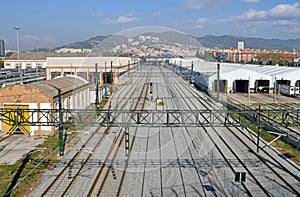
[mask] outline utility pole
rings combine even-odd
[[[261,107],[259,104],[259,107],[257,117],[257,125],[258,129],[257,142],[257,153],[259,153],[259,148],[260,134],[262,128],[261,123]]]
[[[95,63],[95,76],[96,74],[95,79],[96,87],[96,91],[95,100],[96,98],[95,102],[96,108],[99,109],[99,92],[98,94],[99,90],[99,76],[98,69],[98,65],[99,64]]]
[[[111,88],[112,88],[113,78],[113,68],[112,70],[113,66],[113,61],[111,61],[111,72],[110,70],[111,76],[111,82],[110,80],[111,84]]]
[[[128,72],[130,76],[130,60],[128,60]]]
[[[107,82],[107,72],[106,71],[107,63],[105,60],[105,66],[104,79],[104,95],[106,98],[107,90],[106,84]]]
[[[275,103],[277,99],[276,99],[277,85],[276,76],[274,79],[274,101]]]
[[[248,84],[248,105],[250,105],[250,77],[249,75]]]
[[[132,79],[130,71],[130,60],[128,60],[128,74],[130,82],[130,85],[132,83]],[[135,65],[134,64],[134,66],[135,66]]]
[[[17,57],[18,59],[20,71],[20,76],[21,84],[23,84],[22,73],[22,65],[20,61],[19,60],[20,60],[19,49],[19,33],[20,27],[15,27],[14,29],[16,30],[17,34]]]
[[[218,62],[217,67],[217,99],[219,102],[219,98],[220,84],[220,65]]]
[[[59,155],[62,156],[64,155],[64,145],[65,147],[63,136],[63,117],[62,106],[61,93],[61,89],[57,88],[58,92],[58,102],[59,110],[58,108],[59,112]]]
[[[64,152],[65,142],[63,135],[63,129],[64,124],[63,119],[63,113],[62,102],[61,93],[61,89],[60,89],[53,85],[49,84],[51,86],[58,90],[57,94],[59,95],[57,95],[58,101],[57,99],[58,105],[58,123],[59,139],[59,156],[64,156]]]

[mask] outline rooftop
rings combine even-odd
[[[22,60],[45,60],[49,57],[96,57],[103,56],[99,53],[63,53],[45,52],[20,52],[19,55],[19,59]],[[8,60],[17,60],[18,58],[18,57],[17,53],[15,53],[5,59]]]
[[[71,75],[67,75],[66,77],[62,76],[58,77],[54,79],[45,81],[28,84],[26,85],[36,89],[37,89],[41,92],[48,96],[48,97],[53,98],[57,96],[58,92],[57,88],[58,89],[61,89],[62,93],[66,93],[79,88],[85,86],[89,84],[89,82],[82,78],[77,76]]]

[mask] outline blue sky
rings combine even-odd
[[[8,49],[16,49],[16,32],[13,28],[17,26],[21,28],[19,32],[20,50],[33,49],[39,47],[55,47],[78,41],[86,40],[93,36],[114,34],[124,30],[144,26],[161,26],[178,30],[194,36],[215,35],[231,35],[251,37],[288,39],[293,38],[300,38],[300,2],[293,0],[154,0],[150,1],[134,0],[62,0],[7,0],[0,3],[0,39],[6,39]]]

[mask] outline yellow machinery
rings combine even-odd
[[[29,119],[29,112],[27,111],[23,112],[25,111],[11,110],[12,109],[29,109],[29,106],[27,105],[4,105],[4,107],[7,111],[5,115],[5,117],[9,117],[7,122],[6,123],[6,132],[10,134],[12,134],[17,131],[21,131],[22,133],[27,134],[30,132]]]

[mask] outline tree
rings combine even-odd
[[[0,68],[4,68],[4,61],[2,60],[0,60]]]
[[[288,59],[284,54],[280,53],[260,53],[262,54],[258,54],[257,57],[258,61],[260,64],[265,63],[269,65],[275,65],[277,64],[282,66],[287,64],[288,60]]]

